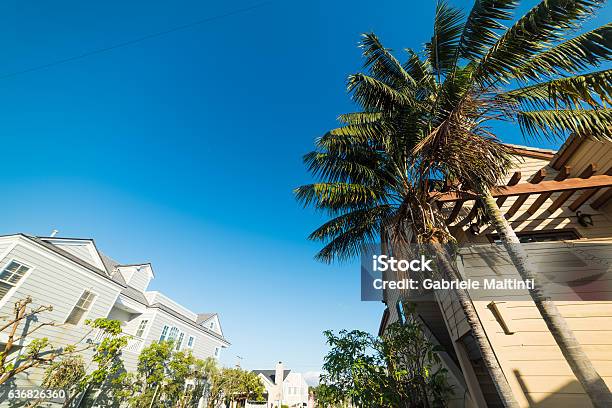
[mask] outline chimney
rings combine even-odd
[[[53,229],[51,233],[50,237],[55,237],[58,233],[59,231],[57,229]]]
[[[280,360],[276,365],[275,376],[275,380],[277,391],[277,398],[279,402],[279,405],[282,404],[283,398],[283,388],[284,372],[284,368],[283,364]]]

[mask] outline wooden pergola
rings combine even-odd
[[[547,212],[552,213],[572,199],[568,207],[571,211],[576,212],[590,199],[597,196],[590,204],[591,209],[597,210],[603,207],[612,197],[612,168],[606,169],[605,173],[595,175],[598,171],[597,165],[593,163],[589,164],[578,176],[570,178],[571,168],[568,163],[585,138],[573,138],[570,142],[550,164],[550,167],[559,173],[551,180],[546,180],[546,168],[542,168],[537,172],[526,182],[521,183],[521,172],[515,172],[505,186],[498,186],[492,189],[491,194],[497,198],[497,203],[500,208],[508,197],[518,197],[505,213],[505,217],[509,219],[521,209],[530,196],[538,196],[526,211],[530,215],[534,215],[554,193],[560,193],[553,202],[548,205]],[[441,205],[445,203],[455,203],[446,220],[447,224],[452,224],[460,213],[465,203],[478,198],[476,193],[468,191],[433,192],[431,197]],[[554,157],[552,153],[527,151],[525,149],[515,148],[517,154],[526,155],[542,159],[550,159]],[[475,203],[467,216],[457,223],[458,226],[464,226],[472,222],[477,213],[477,207]]]

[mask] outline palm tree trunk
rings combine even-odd
[[[483,198],[486,212],[493,224],[503,244],[518,272],[523,280],[531,280],[535,283],[534,288],[529,290],[531,296],[547,326],[576,377],[581,384],[591,401],[596,408],[612,407],[612,394],[604,381],[594,368],[592,363],[575,337],[564,318],[559,312],[554,302],[547,297],[538,283],[534,268],[514,231],[499,209],[495,200],[491,194],[486,192]]]
[[[505,407],[510,407],[514,408],[519,406],[514,396],[511,388],[500,366],[491,346],[483,328],[474,306],[466,290],[458,289],[454,291],[457,295],[460,304],[466,316],[466,319],[476,343],[479,348],[483,361],[494,384],[499,397]],[[444,247],[440,245],[434,245],[437,254],[436,258],[440,261],[440,265],[447,278],[453,280],[461,280],[460,276],[449,260],[450,255]]]

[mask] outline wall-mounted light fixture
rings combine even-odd
[[[475,236],[479,235],[480,233],[480,226],[478,222],[473,222],[475,223],[470,224],[469,229],[470,233]]]
[[[577,211],[576,214],[578,223],[582,226],[585,227],[593,226],[594,225],[592,217],[590,214],[586,214],[581,212],[582,211]]]

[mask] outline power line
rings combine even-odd
[[[130,40],[90,51],[74,56],[57,60],[52,62],[5,74],[0,76],[0,80],[6,79],[20,75],[45,69],[58,65],[86,58],[95,55],[100,54],[146,41],[152,39],[214,21],[244,13],[259,8],[268,4],[273,3],[273,0],[268,0],[222,14],[209,17],[165,30],[153,33]]]

